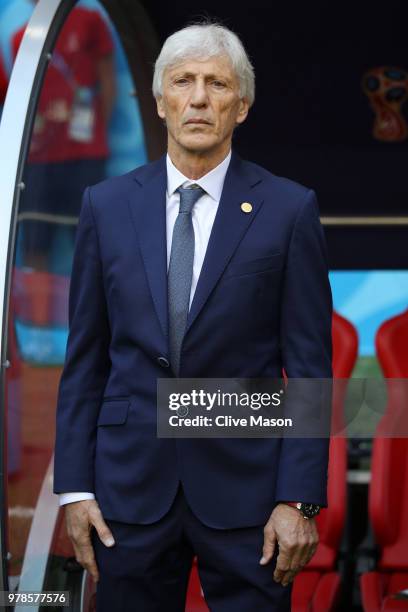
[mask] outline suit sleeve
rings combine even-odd
[[[297,216],[290,242],[282,300],[281,321],[281,346],[283,366],[290,383],[290,378],[301,379],[332,379],[332,298],[328,274],[327,248],[320,220],[316,196],[314,190],[309,190]],[[329,442],[329,436],[316,438],[283,438],[281,448],[276,491],[276,501],[300,501],[327,506],[327,477]],[[306,400],[290,407],[294,414],[302,410],[307,404]],[[330,401],[325,408],[330,411]],[[328,421],[330,415],[325,415]]]
[[[96,437],[96,425],[101,403],[111,366],[109,355],[110,331],[103,281],[98,238],[92,211],[90,187],[84,193],[77,231],[75,245],[69,297],[69,333],[65,361],[58,391],[56,423],[56,436],[54,466],[54,493],[83,491],[94,492],[94,461]]]

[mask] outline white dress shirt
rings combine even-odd
[[[225,178],[231,157],[231,150],[224,160],[217,166],[201,178],[194,180],[185,177],[173,164],[168,154],[166,158],[167,176],[166,209],[167,269],[169,265],[173,230],[179,210],[180,196],[176,191],[180,186],[185,188],[195,184],[199,185],[206,193],[199,198],[192,209],[192,218],[195,240],[195,246],[191,289],[190,294],[190,307],[192,302],[203,263],[210,235],[221,197]],[[59,498],[60,505],[88,499],[95,499],[94,494],[89,492],[60,493]]]

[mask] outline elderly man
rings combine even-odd
[[[326,501],[328,441],[324,439],[165,439],[156,436],[156,379],[166,377],[279,377],[284,369],[288,377],[331,377],[331,295],[328,280],[325,244],[314,191],[243,160],[230,147],[235,127],[243,123],[254,100],[254,72],[239,38],[218,24],[198,24],[181,29],[167,39],[156,62],[153,84],[158,113],[168,128],[168,155],[121,177],[110,179],[84,191],[71,281],[70,330],[65,366],[59,387],[54,489],[66,506],[67,527],[78,560],[97,581],[97,610],[183,611],[192,557],[197,556],[200,579],[206,601],[213,612],[290,610],[291,581],[314,553],[318,540],[314,517]]]

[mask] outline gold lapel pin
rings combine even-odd
[[[253,207],[252,206],[250,203],[246,202],[245,202],[241,204],[241,210],[245,213],[249,213],[251,212]]]

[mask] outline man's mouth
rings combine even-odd
[[[210,125],[210,122],[200,118],[193,118],[186,121],[185,124],[197,124]]]

